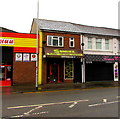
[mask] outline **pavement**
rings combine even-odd
[[[16,85],[8,87],[0,87],[0,93],[4,94],[19,93],[35,92],[46,91],[54,91],[65,90],[69,90],[84,89],[95,88],[110,87],[119,87],[120,82],[119,84],[119,82],[108,81],[110,82],[94,82],[78,83],[62,83],[50,84],[46,84],[38,86],[38,88],[35,87],[35,85]]]

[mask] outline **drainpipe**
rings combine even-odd
[[[84,45],[83,38],[83,34],[81,34],[81,47],[83,56],[82,59],[82,83],[85,83],[85,64],[84,51]]]

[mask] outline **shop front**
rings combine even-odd
[[[1,85],[4,86],[10,86],[12,82],[12,76],[13,62],[12,63],[13,59],[13,47],[6,47],[0,46],[0,50],[2,51],[1,54],[0,69],[0,87]]]
[[[33,56],[36,52],[36,35],[34,34],[15,33],[5,32],[1,32],[0,41],[0,56],[2,57],[0,63],[0,86],[10,86],[14,84],[24,83],[29,82],[34,82],[35,78],[35,76],[33,75],[35,71],[35,62],[37,60],[31,60],[36,58],[32,58],[32,54]],[[27,72],[30,71],[29,73]],[[30,72],[33,71],[32,73]],[[28,79],[29,76],[29,81]],[[33,68],[34,70],[32,70]],[[31,77],[33,78],[30,78]]]
[[[112,55],[92,55],[86,54],[85,57],[86,67],[85,65],[86,82],[93,81],[116,81],[120,80],[118,78],[118,62],[120,59],[120,57]]]
[[[46,79],[43,80],[46,80],[46,83],[68,83],[77,82],[81,82],[81,60],[82,54],[80,50],[79,49],[75,49],[71,50],[62,48],[52,48],[44,47],[44,52],[45,54],[43,55],[46,67]]]
[[[12,72],[11,67],[12,69],[12,65],[0,65],[0,85],[5,86],[11,86]]]

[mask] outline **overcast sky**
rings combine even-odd
[[[39,17],[41,19],[55,20],[60,21],[64,21],[76,23],[85,25],[94,26],[105,27],[118,29],[118,4],[119,0],[39,0]],[[33,18],[37,18],[37,2],[38,0],[0,0],[0,27],[4,27],[15,31],[25,33],[29,33],[30,31],[31,26]]]

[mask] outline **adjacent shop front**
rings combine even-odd
[[[36,51],[36,35],[34,34],[15,33],[5,32],[1,32],[0,41],[0,54],[2,58],[1,57],[0,66],[0,86],[10,86],[14,84],[27,83],[34,83],[35,81],[35,71]]]
[[[77,82],[81,82],[81,59],[83,55],[82,54],[80,50],[81,49],[72,49],[60,48],[44,47],[44,53],[43,58],[44,62],[42,63],[44,63],[44,67],[46,67],[46,71],[45,69],[44,74],[46,75],[45,80],[47,80],[43,83],[64,83],[62,82],[66,83]]]
[[[118,65],[118,62],[120,62],[120,56],[110,55],[95,55],[85,54],[85,60],[86,64],[85,69],[86,78],[86,82],[93,81],[118,81],[120,76]]]
[[[120,60],[118,63],[118,72],[119,76],[118,74],[119,77],[119,81],[120,79]]]

